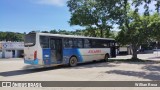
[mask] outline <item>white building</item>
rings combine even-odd
[[[24,42],[0,42],[0,58],[13,58],[16,57],[14,58],[18,57],[22,57],[24,50]]]

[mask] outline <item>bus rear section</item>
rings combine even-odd
[[[25,38],[24,47],[25,45],[24,52],[24,63],[29,64],[35,65],[38,64],[37,53],[36,39],[36,33],[30,33],[26,35],[25,34]]]

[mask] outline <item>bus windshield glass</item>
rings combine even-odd
[[[36,42],[36,33],[30,33],[26,35],[25,36],[25,42],[24,43],[25,47],[27,47],[34,46]]]

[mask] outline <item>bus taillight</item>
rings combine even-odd
[[[38,59],[37,58],[37,51],[35,51],[34,54],[34,60]]]

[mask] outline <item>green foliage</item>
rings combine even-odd
[[[125,11],[124,15],[121,17],[125,16],[124,17],[123,19],[120,19],[120,23],[119,23],[121,31],[119,32],[117,38],[116,36],[116,40],[120,43],[118,44],[125,45],[130,45],[132,46],[133,56],[134,59],[137,58],[137,50],[139,46],[148,42],[149,42],[154,39],[157,40],[160,38],[159,33],[160,27],[159,29],[160,22],[159,24],[160,18],[159,13],[160,5],[160,1],[158,0],[130,0],[130,2],[132,6],[132,7],[136,8],[134,10],[130,10],[132,9],[127,7],[130,6],[125,3],[129,1],[129,0],[123,0],[125,1],[124,5]],[[151,14],[149,5],[153,2],[155,3],[155,5],[157,13],[153,12],[156,13],[152,15],[153,11]],[[141,11],[139,14],[139,8],[141,7],[145,8],[144,9],[143,15]]]
[[[54,29],[55,30],[51,30],[50,33],[57,34],[58,32]]]
[[[40,31],[43,33],[50,33],[47,31]]]
[[[24,34],[20,33],[8,32],[0,32],[0,41],[24,41]]]
[[[112,27],[114,21],[115,23],[123,13],[123,9],[121,7],[122,3],[121,0],[70,0],[66,3],[68,3],[69,11],[71,12],[71,16],[70,21],[69,20],[70,25],[76,25],[85,26],[93,28],[96,28],[100,30],[100,33],[101,37],[105,37],[103,35],[104,30],[105,31],[109,32]]]
[[[154,38],[152,39],[160,42],[160,15],[158,13],[154,13],[151,17],[150,15],[150,23],[148,25],[150,28],[152,33],[150,33],[151,36],[149,37]]]
[[[48,33],[57,34],[72,35],[78,35],[92,37],[101,37],[100,30],[96,28],[90,27],[85,28],[87,29],[81,30],[70,31],[68,30],[54,30],[56,29],[49,31],[40,31],[43,33]],[[112,38],[115,38],[116,37],[114,32],[113,31],[109,31],[109,33],[106,29],[106,31],[104,31],[103,35],[105,36],[103,37],[110,38],[108,37]]]
[[[159,37],[160,31],[159,32],[160,28],[160,16],[156,13],[152,15],[146,16],[146,14],[142,15],[141,15],[136,12],[131,11],[127,16],[129,19],[128,18],[129,23],[122,24],[124,25],[122,26],[121,27],[122,30],[119,33],[116,39],[117,39],[118,42],[122,45],[131,45],[132,47],[133,53],[133,57],[134,59],[137,58],[137,53],[136,53],[139,46],[147,43],[154,39],[156,40],[160,40],[160,35]]]
[[[127,28],[126,25],[121,26],[121,30],[122,29],[119,33],[117,37],[117,41],[121,42],[119,43],[123,45],[130,44],[137,44],[135,45],[140,46],[142,44],[149,42],[149,41],[155,39],[153,40],[157,40],[160,41],[160,17],[158,13],[155,13],[152,15],[147,16],[143,15],[140,16],[137,12],[133,12],[133,11],[129,13],[128,16],[130,19],[129,18],[130,23],[129,21],[128,26]]]

